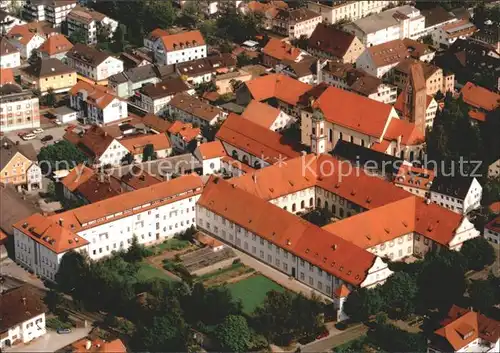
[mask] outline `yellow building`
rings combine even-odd
[[[26,187],[29,191],[33,188],[39,188],[41,184],[41,171],[36,162],[36,153],[31,144],[17,145],[13,144],[10,140],[4,138],[1,142],[0,153],[0,184],[11,184],[19,188]]]
[[[60,93],[69,91],[77,82],[77,75],[76,71],[57,59],[49,58],[45,59],[41,59],[21,71],[22,81],[30,85],[34,88],[39,89],[42,94],[46,94],[49,89],[53,89],[55,93]]]

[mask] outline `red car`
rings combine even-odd
[[[317,336],[316,339],[318,340],[326,337],[329,336],[329,332],[330,331],[326,330],[324,331]]]

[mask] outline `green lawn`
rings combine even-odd
[[[154,278],[158,278],[163,279],[169,281],[173,281],[173,279],[165,274],[163,271],[147,263],[144,262],[140,264],[139,272],[138,270],[137,277],[141,280],[146,280]]]
[[[190,242],[186,240],[176,239],[177,238],[172,238],[160,244],[154,246],[154,248],[158,250],[159,254],[160,253],[164,251],[181,250],[188,247],[190,244]]]
[[[281,292],[285,290],[283,287],[262,275],[255,275],[241,281],[227,285],[229,289],[235,299],[241,299],[243,307],[243,312],[250,315],[258,306],[262,304],[266,296],[267,292],[273,290]]]

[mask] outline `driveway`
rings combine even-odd
[[[3,351],[8,352],[19,352],[17,353],[26,352],[54,352],[70,344],[87,336],[91,332],[92,327],[85,328],[81,328],[73,329],[72,333],[66,334],[58,334],[54,331],[49,331],[43,336],[25,345],[23,344],[17,345],[14,347],[8,348]]]
[[[331,352],[333,348],[339,346],[357,338],[363,335],[367,332],[368,328],[364,325],[361,324],[356,326],[351,327],[343,331],[340,331],[334,328],[330,328],[330,335],[327,337],[313,342],[308,344],[301,347],[301,352]]]

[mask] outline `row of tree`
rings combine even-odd
[[[141,261],[150,254],[150,250],[138,244],[135,238],[128,250],[117,252],[112,256],[97,262],[91,261],[84,255],[76,252],[69,252],[63,256],[56,278],[57,291],[71,295],[76,303],[87,310],[107,312],[111,317],[123,317],[127,322],[136,324],[131,334],[131,344],[133,348],[142,351],[185,351],[198,343],[193,332],[201,332],[215,338],[221,350],[236,352],[260,349],[267,346],[268,340],[275,342],[288,342],[292,339],[307,336],[314,336],[322,327],[320,316],[324,305],[317,300],[287,293],[269,292],[263,305],[251,315],[243,315],[241,302],[234,300],[228,288],[224,286],[206,288],[200,283],[190,285],[180,282],[168,282],[158,279],[144,280],[138,275]],[[49,300],[52,308],[57,293],[51,292]]]
[[[429,252],[423,260],[411,264],[395,263],[390,264],[390,268],[395,272],[384,284],[373,289],[360,288],[350,294],[345,304],[345,312],[354,321],[364,321],[382,311],[387,312],[395,318],[406,318],[410,315],[416,313],[423,314],[436,309],[442,313],[446,313],[452,304],[461,303],[467,288],[466,272],[470,270],[479,270],[493,263],[495,259],[494,249],[484,238],[478,237],[464,243],[460,252],[442,249],[438,252]],[[475,289],[477,295],[473,301],[480,307],[481,293]],[[484,284],[476,284],[473,286],[484,286]],[[492,296],[491,291],[487,296]]]

